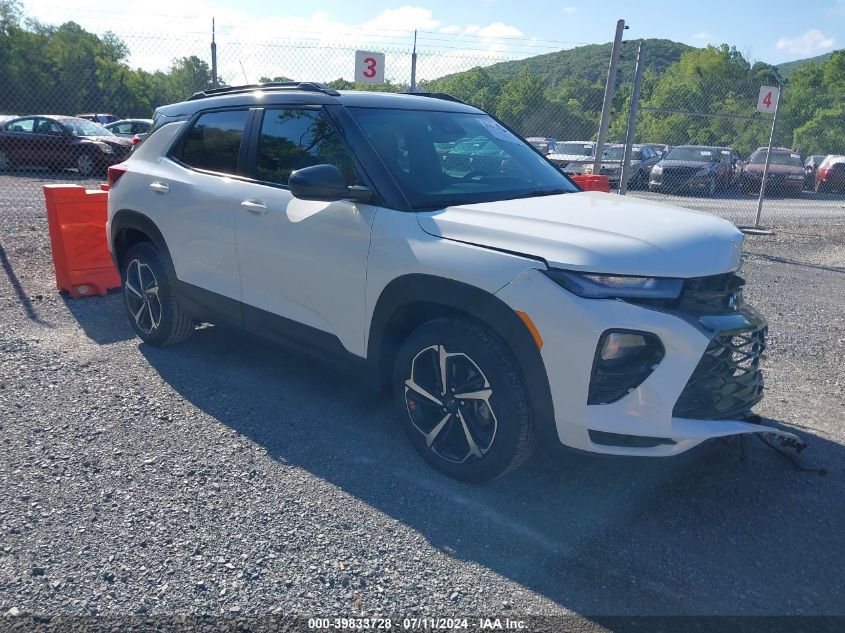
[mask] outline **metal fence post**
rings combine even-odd
[[[215,19],[212,17],[212,30],[211,53],[211,60],[212,88],[218,88],[217,58],[217,48],[215,38]]]
[[[775,128],[777,121],[780,102],[783,96],[784,86],[779,82],[779,87],[778,96],[776,101],[767,152],[765,160],[758,201],[756,218],[754,228],[759,229],[764,196],[768,178],[768,173],[770,161],[771,153],[773,146],[775,134]]]
[[[623,19],[617,21],[616,31],[612,47],[604,96],[599,127],[595,157],[593,168],[596,174],[600,173],[601,156],[603,152],[607,130],[609,125],[612,102],[616,89],[616,82],[619,56],[621,51],[621,44],[623,35],[623,31],[627,28]]]
[[[628,176],[630,172],[630,164],[634,139],[644,67],[645,65],[645,47],[644,42],[640,41],[638,48],[632,93],[627,126],[624,152],[619,190],[619,195],[626,195],[628,186]]]
[[[410,92],[417,92],[416,74],[417,60],[416,44],[417,46],[417,32],[415,29],[414,34],[413,49],[411,59],[411,69]]]

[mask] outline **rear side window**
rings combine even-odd
[[[256,177],[262,181],[286,186],[291,172],[306,167],[321,164],[331,164],[337,166],[350,185],[358,183],[352,154],[325,114],[321,110],[298,109],[268,109],[264,113],[258,146],[257,169]]]
[[[186,135],[182,144],[180,160],[191,167],[226,174],[236,174],[241,143],[249,112],[245,110],[206,113],[200,116]]]

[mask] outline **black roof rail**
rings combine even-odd
[[[322,83],[311,82],[285,81],[283,82],[272,82],[225,87],[200,91],[193,94],[188,101],[201,99],[219,95],[244,93],[259,90],[296,90],[318,92],[332,96],[339,96],[338,92]]]
[[[454,96],[447,93],[439,92],[412,92],[408,94],[419,96],[445,100],[458,103],[465,104],[465,102]]]

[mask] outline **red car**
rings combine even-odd
[[[58,170],[75,167],[82,176],[92,176],[105,173],[109,166],[122,162],[129,156],[132,144],[130,139],[118,137],[97,123],[74,117],[37,115],[14,118],[4,123],[0,129],[0,171],[9,170],[16,166],[38,166]]]
[[[770,194],[776,192],[789,195],[800,196],[803,190],[805,171],[801,155],[789,148],[773,148],[769,163],[766,193]],[[740,179],[740,188],[743,193],[759,193],[768,149],[764,147],[760,147],[752,153],[748,160]]]
[[[845,156],[841,155],[828,155],[821,163],[816,171],[815,192],[832,192],[845,193]]]

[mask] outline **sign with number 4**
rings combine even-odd
[[[372,52],[357,50],[355,54],[355,81],[360,83],[379,84],[384,83],[384,67],[385,57],[384,53]]]
[[[774,113],[776,109],[779,97],[779,88],[770,86],[761,86],[757,104],[757,111],[765,113]]]

